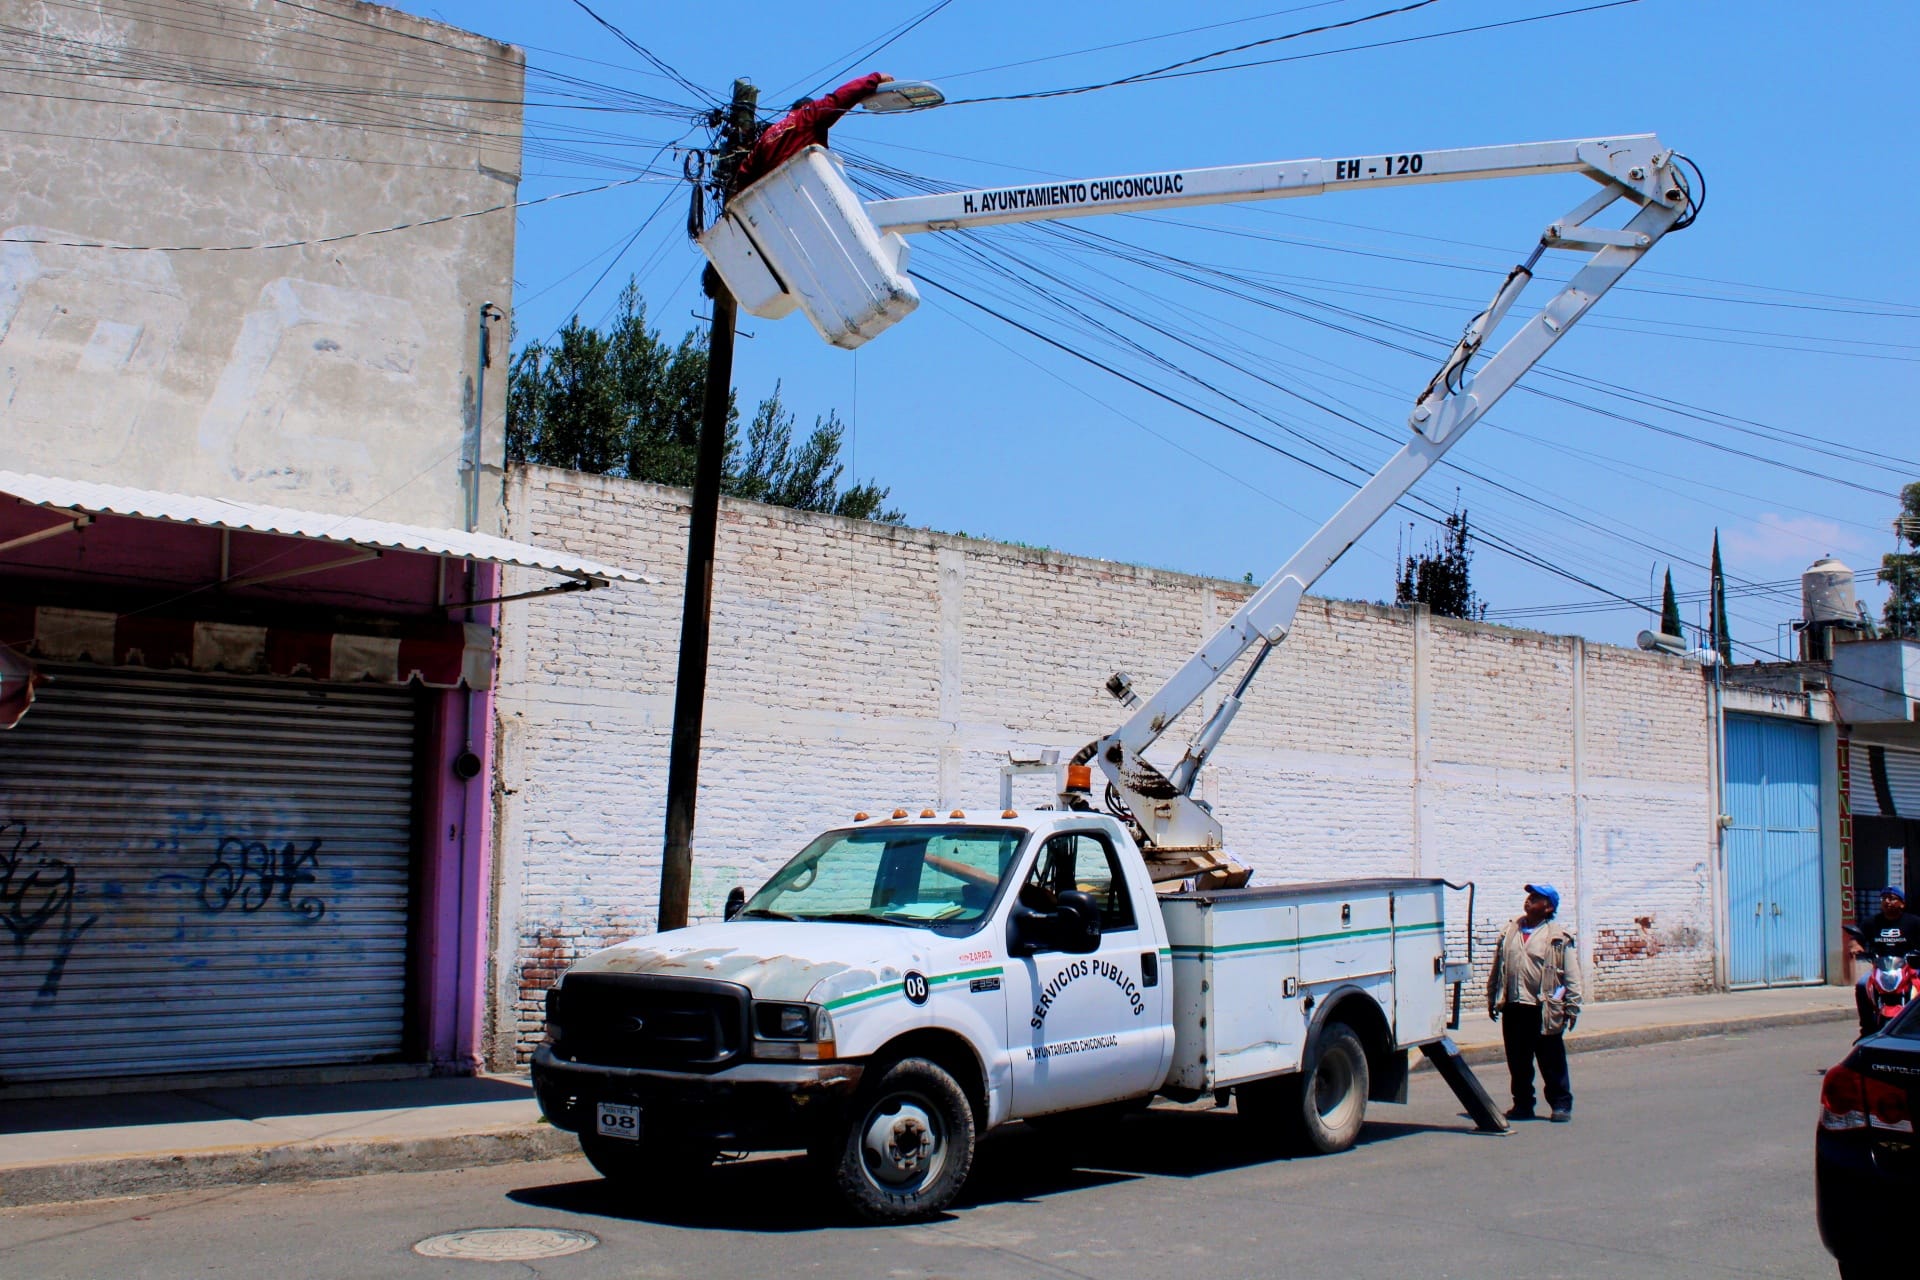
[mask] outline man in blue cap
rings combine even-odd
[[[1488,985],[1489,1016],[1503,1023],[1503,1037],[1510,1074],[1513,1105],[1505,1114],[1513,1120],[1535,1119],[1534,1067],[1537,1061],[1551,1121],[1563,1123],[1571,1120],[1573,1099],[1563,1036],[1575,1026],[1581,1005],[1580,971],[1574,934],[1556,919],[1561,895],[1552,884],[1543,882],[1527,884],[1523,914],[1505,925],[1499,939]]]

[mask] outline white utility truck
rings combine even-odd
[[[1328,1153],[1355,1141],[1369,1100],[1403,1099],[1411,1047],[1427,1052],[1484,1128],[1505,1127],[1445,1037],[1469,965],[1446,950],[1444,883],[1430,879],[1368,879],[1251,888],[1194,785],[1260,663],[1286,636],[1303,595],[1665,232],[1688,225],[1697,211],[1684,160],[1647,135],[1180,171],[860,203],[825,149],[808,150],[735,197],[701,244],[744,308],[770,318],[801,308],[830,342],[856,347],[917,305],[901,233],[1429,182],[1547,173],[1583,173],[1602,189],[1549,229],[1466,332],[1411,409],[1409,442],[1146,701],[1119,674],[1107,686],[1133,714],[1062,766],[1054,805],[1016,813],[1008,769],[996,810],[863,814],[818,836],[749,899],[737,890],[724,922],[634,939],[580,960],[548,995],[548,1042],[536,1052],[532,1074],[546,1117],[579,1135],[586,1155],[606,1177],[664,1191],[681,1185],[720,1151],[807,1149],[856,1212],[881,1222],[927,1216],[949,1203],[966,1180],[978,1136],[1009,1121],[1109,1115],[1155,1097],[1233,1099],[1247,1122]],[[1469,364],[1509,311],[1546,249],[1586,251],[1590,258],[1475,374]],[[1144,754],[1241,657],[1259,651],[1170,769]],[[1635,208],[1622,229],[1589,226],[1589,220],[1619,199]],[[1093,803],[1093,769],[1106,775],[1101,806]]]

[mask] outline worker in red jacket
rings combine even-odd
[[[781,119],[761,131],[737,175],[737,190],[746,188],[810,145],[827,145],[829,129],[848,111],[871,96],[894,77],[884,73],[874,73],[845,84],[822,98],[800,101]]]

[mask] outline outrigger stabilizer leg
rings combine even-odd
[[[1420,1046],[1423,1052],[1463,1105],[1479,1131],[1500,1134],[1511,1133],[1510,1125],[1467,1064],[1458,1047],[1448,1036]]]

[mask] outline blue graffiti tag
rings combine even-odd
[[[325,915],[326,904],[314,896],[293,897],[296,888],[317,882],[317,853],[323,841],[315,837],[302,851],[292,840],[277,848],[257,840],[245,840],[229,836],[220,839],[213,860],[204,871],[199,884],[199,900],[208,911],[219,913],[234,905],[250,915],[261,910],[278,896],[281,906],[311,923]]]

